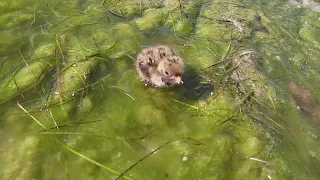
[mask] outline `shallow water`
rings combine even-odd
[[[320,109],[319,104],[320,90],[319,52],[320,44],[320,14],[304,7],[300,7],[287,1],[274,0],[269,2],[262,1],[236,0],[222,2],[203,0],[177,1],[173,0],[159,1],[94,1],[88,0],[70,1],[66,0],[54,1],[4,1],[0,2],[1,17],[0,54],[1,81],[0,92],[1,111],[0,124],[1,149],[0,158],[1,179],[115,179],[120,175],[119,179],[318,179],[320,170]],[[166,44],[176,51],[185,61],[186,73],[183,86],[161,89],[146,87],[139,80],[134,65],[136,55],[142,48],[154,44]]]

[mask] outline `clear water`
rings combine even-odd
[[[1,0],[0,5],[0,63],[1,73],[0,100],[1,104],[0,131],[0,173],[1,179],[115,179],[122,172],[121,179],[318,179],[320,170],[320,152],[319,131],[320,111],[319,105],[320,90],[319,65],[320,31],[319,14],[311,10],[286,1],[274,0],[269,2],[248,0],[221,2],[201,0],[179,1],[96,1],[90,0],[30,1],[26,0],[14,1]],[[154,44],[166,44],[175,50],[185,61],[186,73],[183,86],[163,89],[144,87],[138,78],[134,65],[136,55],[142,48]],[[262,91],[261,97],[240,92],[236,82],[228,77],[228,63],[223,63],[205,70],[209,66],[232,56],[238,49],[254,51],[258,55],[257,68],[261,76],[252,76],[263,78],[256,83],[265,85],[269,91]],[[305,101],[295,97],[305,97],[309,92],[315,101]],[[213,26],[209,18],[218,18]],[[298,88],[292,88],[291,83],[297,84]]]

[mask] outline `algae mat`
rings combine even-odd
[[[0,122],[1,152],[0,179],[318,179],[320,170],[320,110],[319,106],[320,88],[319,58],[320,54],[320,14],[300,5],[286,1],[274,0],[269,2],[244,0],[217,1],[213,0],[101,0],[17,1],[1,0],[0,5],[0,61],[1,75],[0,94],[1,118]],[[134,63],[137,53],[145,47],[156,44],[165,44],[175,50],[185,60],[186,72],[183,86],[160,89],[143,86],[135,71]]]

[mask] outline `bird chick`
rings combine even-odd
[[[145,48],[138,54],[136,64],[136,68],[140,78],[145,84],[145,85],[149,84],[153,85],[157,87],[163,87],[168,86],[179,85],[183,83],[182,79],[184,72],[184,64],[182,59],[178,56],[176,54],[173,50],[166,46],[162,45],[156,45],[158,46],[153,46]]]

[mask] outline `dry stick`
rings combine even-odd
[[[115,180],[117,180],[121,178],[126,173],[134,167],[139,163],[145,159],[149,156],[151,155],[165,146],[171,142],[172,142],[171,140],[167,142],[156,149],[152,151],[138,161],[123,172],[118,176],[117,176]]]

